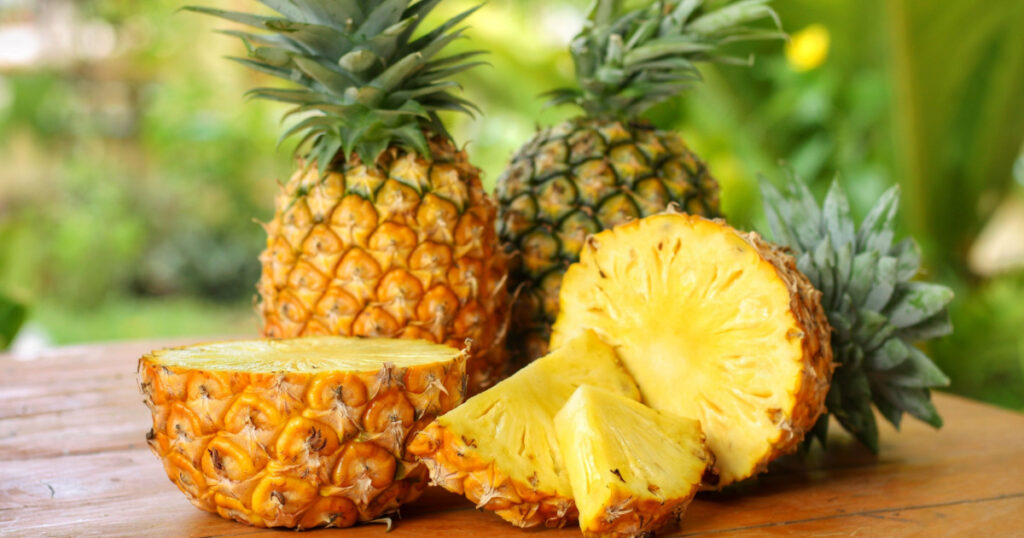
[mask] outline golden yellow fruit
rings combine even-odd
[[[554,418],[559,444],[568,473],[579,514],[580,527],[585,536],[629,537],[646,535],[677,522],[699,488],[705,471],[713,462],[698,421],[654,410],[624,396],[591,386],[581,386]]]
[[[670,212],[630,222],[590,237],[578,263],[569,268],[561,287],[559,316],[553,328],[552,346],[556,348],[583,332],[592,329],[617,351],[625,367],[636,381],[647,406],[701,421],[723,486],[761,472],[770,461],[795,449],[822,412],[833,367],[829,326],[820,303],[820,294],[798,270],[792,257],[753,234],[742,234],[720,221]]]
[[[421,432],[408,447],[411,453],[422,458],[429,469],[432,483],[468,498],[480,508],[492,511],[516,526],[525,527],[539,526],[560,527],[575,520],[577,516],[568,475],[558,447],[553,418],[578,387],[585,384],[598,386],[634,399],[640,398],[635,384],[623,370],[613,350],[590,332],[586,331],[576,338],[441,417]]]
[[[417,340],[312,337],[295,339],[223,342],[157,351],[139,360],[138,382],[153,416],[153,426],[147,437],[151,449],[162,461],[169,477],[196,507],[259,527],[344,527],[383,516],[417,497],[427,486],[426,468],[405,449],[417,432],[437,415],[462,403],[466,380],[466,354],[450,347]]]
[[[267,226],[267,246],[260,258],[264,270],[258,286],[264,337],[332,335],[423,339],[460,348],[472,341],[468,368],[470,393],[488,386],[505,374],[505,332],[508,314],[507,262],[498,244],[495,228],[496,208],[481,186],[478,169],[445,137],[431,139],[432,160],[396,147],[389,148],[370,166],[355,156],[322,177],[315,166],[301,166],[277,196],[275,217]]]

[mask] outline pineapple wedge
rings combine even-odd
[[[519,527],[547,526],[558,527],[575,520],[577,515],[569,479],[557,442],[553,418],[578,387],[585,384],[598,386],[636,400],[640,397],[635,383],[622,368],[614,351],[590,331],[582,331],[577,337],[488,390],[473,397],[423,430],[409,445],[409,452],[423,459],[429,469],[432,482],[461,495]]]
[[[139,360],[139,384],[154,421],[147,438],[152,451],[162,460],[168,476],[197,508],[258,527],[345,527],[395,511],[402,503],[416,499],[428,484],[425,467],[406,453],[406,442],[436,416],[462,403],[466,384],[466,354],[451,347],[413,340],[365,339],[333,337],[312,337],[296,339],[223,342],[157,351]]]
[[[654,410],[640,403],[596,387],[581,386],[554,419],[558,440],[569,476],[579,516],[580,528],[586,536],[632,537],[648,534],[677,521],[699,488],[705,471],[712,461],[699,422]]]
[[[823,410],[833,366],[830,344],[830,328],[820,303],[821,295],[797,269],[792,257],[753,234],[742,234],[722,222],[670,211],[624,224],[588,238],[579,263],[570,266],[561,287],[559,316],[553,328],[552,347],[558,347],[589,328],[617,351],[624,365],[637,382],[645,403],[656,409],[699,420],[714,454],[721,486],[755,475],[779,455],[794,450]]]

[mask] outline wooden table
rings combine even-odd
[[[137,342],[56,349],[27,362],[0,354],[0,536],[257,536],[277,533],[231,522],[193,508],[167,478],[157,459],[150,453],[143,437],[151,422],[135,383],[136,360],[142,353],[173,342]],[[793,459],[777,464],[767,476],[728,494],[703,494],[689,507],[679,534],[685,536],[711,534],[745,535],[802,534],[877,536],[909,535],[928,536],[947,535],[1024,536],[1024,416],[948,395],[935,396],[947,425],[937,432],[916,422],[908,422],[900,434],[885,426],[878,458],[836,431],[827,454],[816,449],[804,462]],[[527,534],[445,492],[432,490],[420,501],[405,508],[391,536],[441,535],[445,538],[463,537],[579,535],[575,528]],[[383,536],[384,526],[373,525],[341,530],[315,531],[315,535]]]

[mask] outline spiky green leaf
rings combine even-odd
[[[937,427],[942,422],[930,401],[929,389],[947,385],[949,380],[914,342],[946,335],[952,329],[946,309],[953,292],[941,285],[909,280],[918,274],[921,252],[910,237],[895,243],[894,221],[899,200],[897,187],[885,192],[857,229],[850,213],[848,201],[838,182],[833,183],[821,209],[805,185],[794,177],[783,192],[765,183],[762,190],[767,220],[775,240],[793,249],[798,267],[823,294],[822,303],[833,329],[830,343],[837,363],[827,401],[828,412],[863,443],[877,451],[878,434],[871,408],[872,403],[889,422],[898,427],[904,412]]]

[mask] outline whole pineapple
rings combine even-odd
[[[599,0],[591,12],[588,23],[570,46],[580,87],[550,92],[553,104],[574,104],[584,109],[585,115],[540,132],[519,151],[498,180],[499,234],[510,250],[517,253],[510,275],[510,289],[519,291],[513,317],[510,341],[516,361],[526,362],[546,353],[551,325],[557,316],[559,287],[567,266],[577,261],[586,236],[633,219],[660,213],[672,202],[691,214],[713,217],[719,214],[718,186],[705,166],[676,133],[657,129],[639,116],[658,102],[673,97],[701,78],[694,62],[731,60],[715,53],[721,43],[779,36],[779,34],[745,27],[747,23],[775,16],[765,0],[743,1],[715,9],[700,1],[658,1],[645,8],[618,14],[615,0]]]
[[[422,21],[439,0],[347,0],[260,0],[280,16],[262,16],[197,7],[190,9],[258,28],[264,32],[225,31],[243,40],[249,52],[248,58],[233,58],[248,67],[296,83],[296,89],[254,88],[249,95],[294,104],[288,114],[302,117],[281,136],[301,135],[297,170],[277,195],[275,216],[267,226],[267,247],[260,258],[264,270],[258,286],[264,337],[288,337],[332,334],[371,337],[416,338],[461,347],[471,340],[470,392],[490,384],[504,368],[504,330],[507,317],[506,260],[496,246],[495,207],[482,188],[479,172],[452,140],[437,116],[439,110],[470,112],[474,105],[450,93],[458,85],[448,77],[479,64],[470,60],[478,51],[437,58],[441,51],[464,32],[457,25],[474,10],[466,11],[436,28],[413,37]]]

